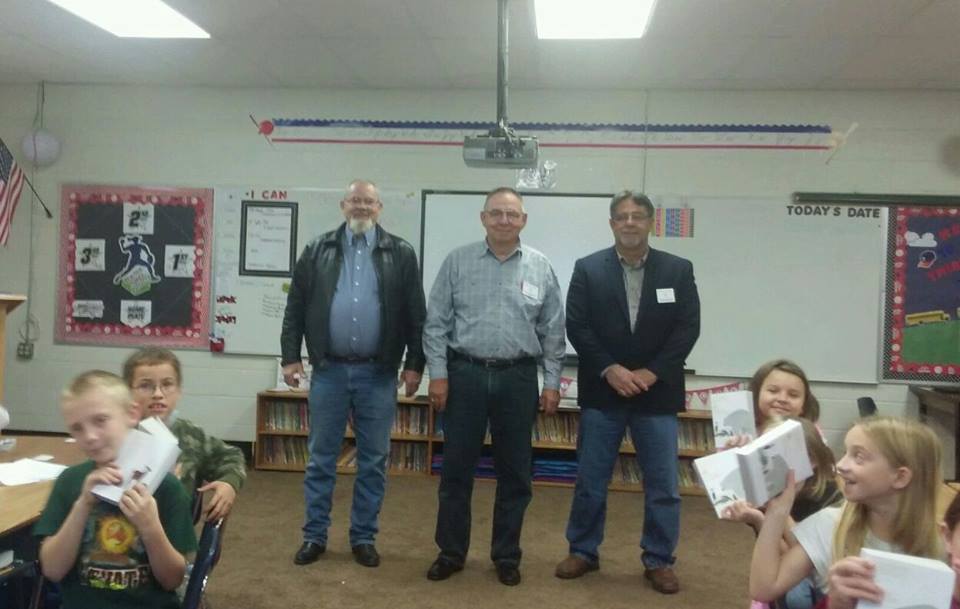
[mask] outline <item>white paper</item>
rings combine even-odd
[[[147,203],[139,203],[123,202],[123,233],[130,235],[134,234],[143,235],[154,235],[154,205]]]
[[[15,486],[56,479],[66,466],[28,458],[24,458],[13,462],[0,464],[0,484],[7,486]]]
[[[656,290],[657,302],[661,304],[670,303],[676,302],[674,290],[673,288],[660,288]]]
[[[292,233],[293,211],[290,207],[247,205],[246,212],[244,262],[245,271],[290,272],[290,258]]]
[[[80,272],[87,271],[97,272],[105,270],[105,254],[106,248],[105,239],[76,239],[75,244],[75,270]]]
[[[861,600],[857,605],[859,609],[949,609],[956,576],[952,569],[942,562],[937,560],[863,548],[860,556],[874,562],[876,566],[874,581],[884,592],[883,601],[879,604]]]
[[[169,278],[173,277],[182,278],[193,278],[195,271],[196,248],[193,244],[181,245],[176,245],[168,244],[164,246],[164,276]]]
[[[539,286],[532,284],[527,281],[522,281],[521,286],[521,290],[522,294],[532,299],[537,300],[539,299],[540,291]]]

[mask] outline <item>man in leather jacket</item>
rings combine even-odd
[[[406,350],[402,379],[407,397],[413,395],[419,386],[424,365],[421,335],[425,317],[425,302],[415,249],[406,241],[377,225],[383,207],[376,184],[367,180],[354,180],[339,205],[347,222],[313,240],[304,250],[296,264],[285,311],[281,336],[282,370],[286,383],[296,387],[303,376],[301,345],[305,338],[309,359],[313,367],[308,400],[310,412],[309,457],[304,482],[306,513],[302,544],[293,561],[300,565],[314,562],[325,551],[337,464],[349,416],[356,440],[356,469],[349,536],[354,559],[363,566],[376,567],[381,561],[374,544],[385,487],[385,471],[396,404],[397,371]]]

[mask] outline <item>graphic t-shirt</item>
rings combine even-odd
[[[76,563],[61,583],[65,609],[77,609],[89,607],[139,607],[174,608],[179,606],[175,592],[163,590],[153,577],[145,547],[138,531],[117,506],[99,500],[91,510],[83,532]],[[192,524],[189,499],[180,483],[169,473],[154,494],[163,529],[174,548],[185,556],[196,551],[196,538]],[[58,531],[80,493],[86,476],[94,469],[94,462],[88,461],[67,469],[58,477],[46,506],[34,529],[35,536],[48,537]]]

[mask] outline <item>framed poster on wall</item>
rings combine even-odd
[[[191,188],[157,188],[91,185],[62,185],[61,192],[60,276],[55,334],[56,341],[66,343],[129,346],[153,345],[174,348],[208,348],[211,251],[212,190]]]

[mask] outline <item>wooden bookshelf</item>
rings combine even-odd
[[[306,392],[284,391],[265,391],[257,394],[257,425],[255,455],[256,469],[282,471],[304,471],[308,455],[309,414]],[[431,476],[434,457],[442,455],[444,439],[439,429],[439,418],[429,406],[425,397],[407,398],[397,397],[397,416],[391,436],[391,456],[388,462],[388,475]],[[552,417],[538,415],[531,441],[534,452],[534,461],[552,459],[552,463],[571,464],[570,472],[575,474],[576,452],[576,437],[580,411],[576,407],[564,406]],[[686,495],[705,495],[692,469],[692,459],[714,452],[711,417],[709,411],[688,411],[677,414],[680,421],[679,441],[680,493]],[[633,444],[625,437],[610,489],[615,491],[642,492]],[[347,426],[337,467],[337,473],[349,474],[356,473],[354,431]],[[535,474],[534,485],[570,487],[573,482],[544,479]],[[489,434],[484,444],[490,445]]]

